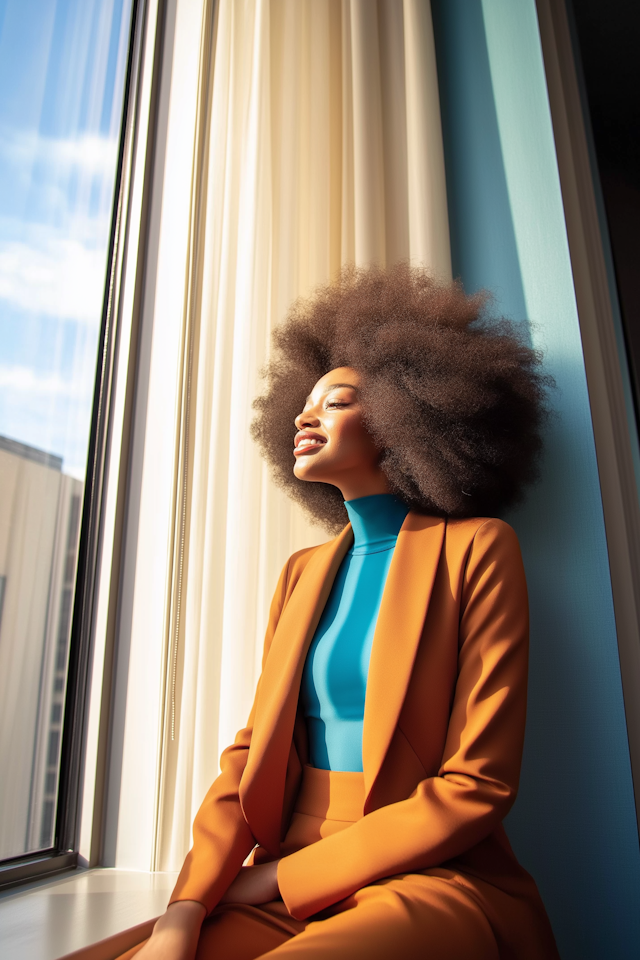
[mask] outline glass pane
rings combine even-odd
[[[53,845],[69,643],[75,584],[77,552],[95,374],[130,25],[131,0],[0,0],[0,417],[0,860]]]

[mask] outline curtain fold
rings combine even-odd
[[[192,360],[191,451],[185,500],[184,573],[177,635],[175,679],[166,703],[176,723],[166,723],[156,857],[158,869],[178,869],[189,846],[192,818],[217,771],[219,754],[247,719],[259,671],[262,641],[271,595],[282,564],[293,550],[327,539],[272,484],[249,436],[252,400],[260,390],[259,370],[267,358],[271,330],[284,316],[290,303],[335,276],[345,262],[386,264],[408,258],[447,280],[451,275],[445,182],[434,45],[429,0],[219,0],[211,69],[212,79],[205,188],[198,201],[205,205],[204,227],[198,238],[201,274],[195,273],[200,307]]]

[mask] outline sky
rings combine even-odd
[[[84,481],[110,227],[130,23],[131,0],[0,0],[0,434],[62,457],[64,472]]]

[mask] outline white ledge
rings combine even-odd
[[[0,895],[0,956],[9,960],[58,960],[75,951],[82,951],[102,940],[115,937],[130,928],[152,920],[164,911],[177,877],[177,873],[146,873],[103,868],[78,870],[53,880],[39,882],[15,888]],[[119,955],[106,948],[90,954],[96,958]],[[129,948],[125,938],[112,941],[120,953]]]

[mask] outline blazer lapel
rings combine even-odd
[[[393,736],[404,700],[421,636],[438,566],[444,538],[445,523],[443,519],[411,512],[407,516],[399,534],[383,595],[374,636],[368,676],[363,727],[363,765],[365,784],[365,807]]]
[[[341,562],[354,540],[349,523],[338,537],[319,548],[305,567],[281,614],[261,677],[250,749],[246,767],[240,785],[240,799],[245,817],[259,843],[272,853],[277,854],[280,842],[281,815],[287,769],[299,696],[300,683],[306,655]]]

